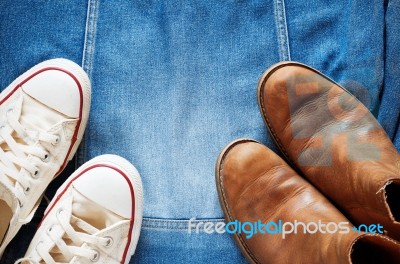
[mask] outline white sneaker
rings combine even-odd
[[[72,158],[80,142],[84,132],[88,117],[90,105],[90,84],[87,75],[76,63],[63,59],[53,59],[37,65],[19,77],[0,94],[0,257],[5,248],[23,225],[31,220],[39,204],[44,191],[53,178],[58,175]]]
[[[133,165],[123,158],[113,155],[103,155],[95,158],[86,163],[70,176],[67,180],[58,190],[55,196],[47,208],[43,219],[29,247],[25,257],[16,263],[105,263],[109,264],[120,263],[128,263],[135,250],[139,237],[142,219],[143,201],[142,183],[139,174]]]

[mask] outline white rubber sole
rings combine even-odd
[[[77,176],[87,169],[94,165],[102,164],[111,166],[119,169],[125,173],[133,187],[134,191],[135,206],[134,225],[132,231],[132,236],[125,260],[123,264],[128,264],[132,255],[134,254],[139,239],[142,222],[143,210],[143,188],[142,183],[139,172],[137,170],[130,162],[123,158],[116,155],[106,154],[95,157],[84,164],[73,173],[60,187],[57,191],[54,197],[47,207],[45,213],[45,217],[47,214],[49,209],[53,207],[58,198]]]

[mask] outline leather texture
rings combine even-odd
[[[338,84],[314,69],[296,62],[283,62],[268,69],[259,81],[258,94],[259,105],[263,118],[281,151],[292,164],[317,188],[337,205],[340,210],[356,224],[381,224],[389,236],[400,240],[400,216],[399,212],[400,190],[400,156],[387,135],[375,118],[363,104]]]
[[[340,212],[313,186],[300,176],[277,155],[272,151],[260,143],[247,139],[243,139],[234,142],[227,146],[220,154],[216,167],[216,182],[221,205],[225,213],[226,221],[255,222],[259,220],[265,224],[272,221],[295,222],[296,220],[305,223],[315,222],[330,223],[349,222],[344,215]],[[345,233],[324,234],[320,232],[312,234],[305,234],[301,232],[287,235],[284,239],[278,234],[265,234],[257,233],[247,239],[245,234],[234,233],[235,240],[250,263],[305,263],[309,264],[326,263],[397,263],[400,258],[400,244],[382,235],[374,235],[350,231]],[[373,256],[368,256],[371,251]]]

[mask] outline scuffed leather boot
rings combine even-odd
[[[232,143],[223,150],[218,159],[216,167],[216,182],[221,205],[223,209],[227,223],[227,228],[232,222],[236,224],[235,228],[231,229],[236,241],[246,258],[252,263],[305,263],[309,264],[332,263],[364,263],[400,263],[400,244],[389,238],[378,234],[367,234],[352,230],[352,226],[346,218],[316,189],[301,177],[273,152],[266,147],[252,140],[242,139]],[[294,223],[298,223],[296,235]],[[300,222],[308,226],[303,227]]]
[[[383,129],[366,107],[342,87],[314,69],[296,62],[285,62],[276,65],[267,70],[260,80],[258,90],[259,105],[264,119],[272,135],[286,158],[298,168],[310,182],[335,203],[342,212],[356,224],[381,224],[389,236],[400,240],[400,159],[399,154]]]

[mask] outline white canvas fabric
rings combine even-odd
[[[139,237],[142,219],[143,203],[143,196],[142,185],[139,174],[132,164],[120,157],[113,155],[102,155],[86,163],[70,176],[67,180],[58,190],[54,198],[46,209],[44,218],[33,239],[24,258],[17,261],[17,263],[105,263],[109,264],[128,263],[135,250]]]
[[[31,220],[45,190],[52,179],[60,173],[74,154],[81,140],[87,122],[90,106],[90,83],[86,74],[76,63],[63,59],[54,59],[40,63],[19,77],[0,94],[0,256],[5,248],[23,225]]]

